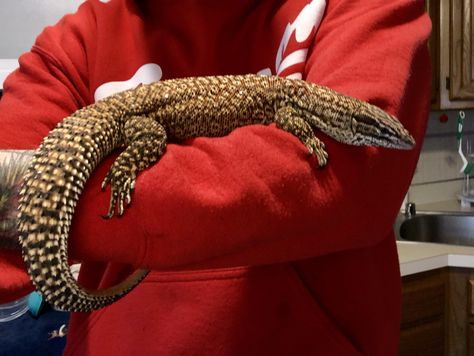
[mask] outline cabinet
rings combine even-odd
[[[468,323],[469,321],[468,330],[468,351],[469,349],[468,355],[470,356],[474,356],[474,276],[472,273],[469,280],[468,289],[468,298],[469,298],[468,302],[469,318]]]
[[[403,277],[403,289],[401,333],[399,351],[399,355],[403,356],[416,355],[425,355],[474,356],[474,273],[473,269],[457,268],[444,268],[409,276]]]
[[[444,355],[446,342],[445,334],[446,326],[446,315],[445,310],[447,294],[446,279],[446,270],[436,270],[409,276],[403,278],[402,299],[402,318],[399,351],[399,355],[407,356],[412,355]]]
[[[426,7],[432,21],[433,27],[432,33],[429,43],[433,70],[432,105],[433,109],[449,109],[474,108],[474,6],[472,0],[426,0]]]

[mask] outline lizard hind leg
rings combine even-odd
[[[327,163],[328,157],[324,143],[315,136],[312,128],[309,123],[299,116],[296,110],[289,106],[284,106],[276,111],[275,116],[276,126],[296,136],[307,148],[310,155],[315,155],[318,161],[318,164],[320,168],[324,167]]]
[[[135,181],[138,173],[149,167],[157,161],[163,153],[166,147],[167,137],[165,129],[154,118],[145,115],[141,116],[133,116],[127,119],[124,126],[125,138],[125,149],[116,159],[102,183],[102,191],[109,183],[111,186],[111,196],[108,213],[103,218],[112,218],[116,209],[119,216],[123,215],[124,209],[124,201],[128,207],[131,202],[131,195],[135,186]]]

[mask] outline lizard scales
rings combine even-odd
[[[23,179],[19,205],[18,226],[23,257],[32,281],[47,301],[58,309],[73,311],[90,311],[106,306],[126,294],[146,276],[147,270],[140,270],[121,283],[108,289],[93,291],[80,287],[72,276],[68,263],[68,235],[75,206],[87,180],[98,163],[118,147],[125,147],[104,179],[102,186],[111,185],[111,199],[107,217],[112,217],[116,211],[121,215],[125,204],[129,204],[137,173],[155,163],[164,152],[167,140],[179,141],[198,136],[222,136],[241,126],[252,124],[268,124],[272,123],[298,137],[311,154],[315,155],[321,168],[327,161],[327,154],[321,141],[314,136],[313,129],[319,129],[341,143],[357,145],[374,145],[402,149],[411,148],[414,144],[413,138],[397,119],[380,109],[365,102],[339,94],[328,88],[300,80],[290,80],[274,76],[240,75],[233,76],[199,77],[168,80],[140,86],[111,96],[78,110],[58,124],[43,141],[36,153]]]

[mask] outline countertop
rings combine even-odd
[[[474,268],[474,247],[441,244],[437,243],[427,243],[407,241],[397,241],[397,246],[399,257],[401,275],[404,276],[408,275],[445,267],[457,267]],[[421,205],[417,206],[418,213],[423,214],[423,211],[460,214],[470,214],[474,215],[474,207],[468,208],[461,208],[457,200],[448,201]]]
[[[401,275],[404,276],[444,267],[459,267],[474,268],[474,247],[470,247],[430,243],[424,243],[403,241],[397,241],[397,246],[399,257]]]

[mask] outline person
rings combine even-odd
[[[328,166],[318,171],[298,139],[273,126],[253,125],[237,129],[223,138],[197,138],[169,146],[159,162],[139,175],[131,206],[121,219],[104,220],[100,217],[107,211],[109,195],[100,191],[100,183],[117,153],[106,159],[94,172],[77,206],[70,238],[70,258],[82,262],[78,283],[93,290],[118,283],[136,268],[151,268],[149,276],[126,297],[106,308],[90,313],[72,313],[69,325],[65,355],[396,355],[399,335],[400,309],[400,274],[392,225],[414,172],[424,134],[429,108],[431,70],[426,43],[430,33],[430,22],[421,1],[399,0],[387,1],[308,0],[178,1],[88,0],[74,13],[41,32],[31,50],[19,58],[20,68],[7,78],[0,106],[0,149],[34,149],[60,120],[81,107],[139,83],[189,76],[253,73],[305,79],[372,103],[397,116],[418,142],[415,149],[407,152],[380,148],[347,146],[317,132],[325,143],[330,157]],[[24,279],[24,268],[16,252],[2,251],[2,267],[18,274],[5,282],[3,301],[32,287]]]

